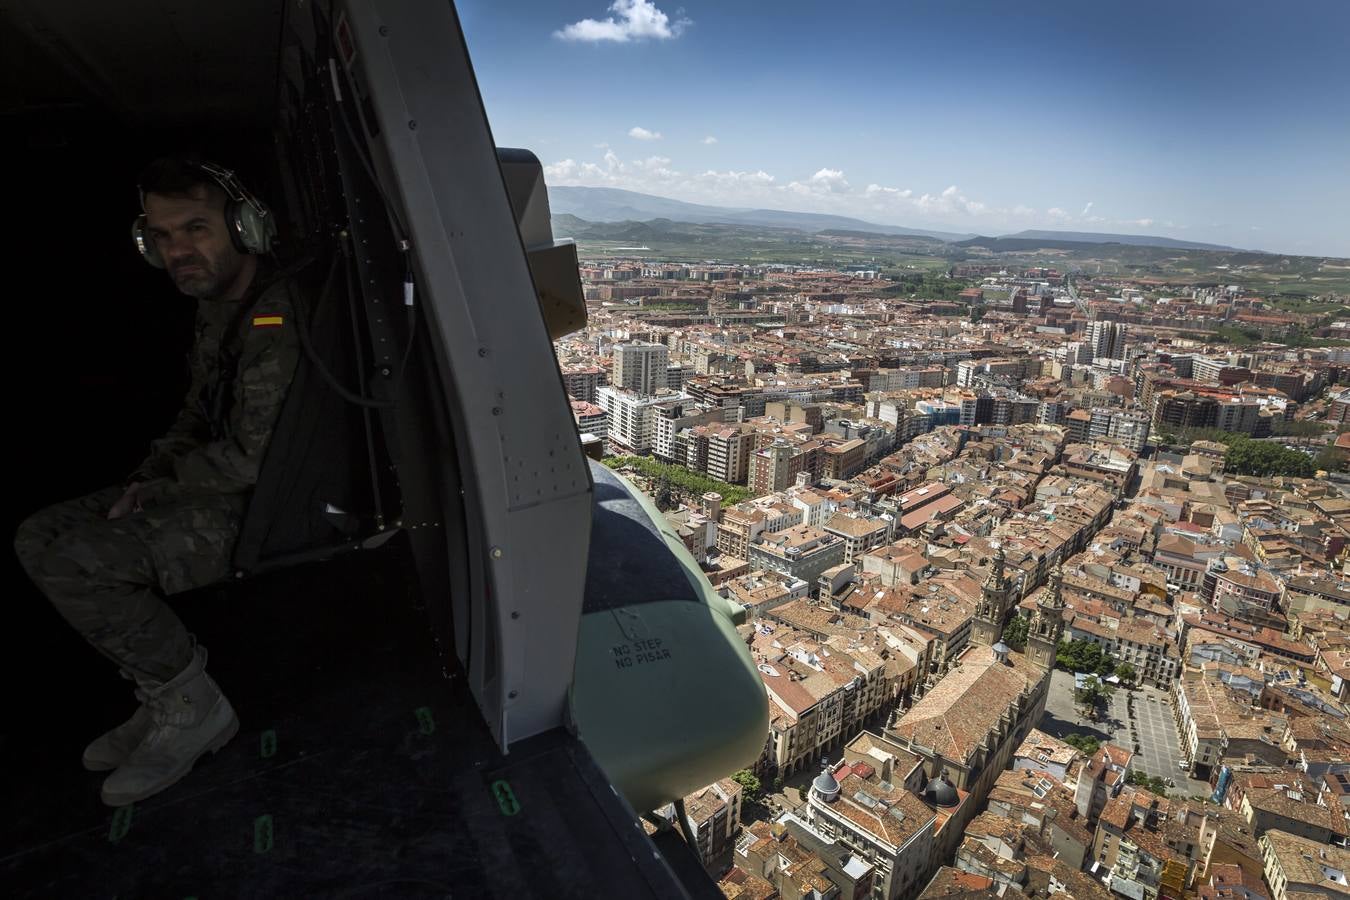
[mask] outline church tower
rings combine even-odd
[[[1005,572],[1005,556],[1003,548],[999,545],[994,554],[990,573],[982,587],[982,596],[974,618],[970,640],[973,645],[992,646],[1000,640],[1006,623],[1010,588]]]
[[[1050,574],[1049,586],[1040,596],[1028,630],[1026,655],[1037,665],[1048,670],[1053,668],[1064,626],[1062,614],[1065,606],[1062,596],[1062,582],[1063,574],[1060,566],[1057,562]]]

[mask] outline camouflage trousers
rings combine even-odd
[[[110,487],[85,496],[53,505],[30,516],[19,526],[15,540],[16,554],[29,576],[67,621],[100,652],[134,674],[160,681],[170,680],[191,663],[194,641],[164,598],[170,595],[216,582],[227,575],[244,505],[242,496],[208,496],[156,506],[109,521],[106,512],[123,493],[122,487]]]

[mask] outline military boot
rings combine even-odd
[[[197,759],[206,752],[216,752],[232,739],[240,728],[238,718],[229,702],[205,670],[206,650],[198,645],[190,665],[171,680],[145,690],[151,727],[141,742],[103,784],[102,799],[109,806],[122,806],[148,798],[177,782],[189,772]]]
[[[143,685],[138,684],[134,694],[139,705],[130,719],[92,741],[84,750],[82,761],[84,768],[90,771],[108,771],[116,768],[126,761],[148,733],[152,724],[146,703],[148,698]],[[134,675],[123,669],[120,675],[129,680],[134,680]]]

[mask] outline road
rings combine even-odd
[[[1065,276],[1065,284],[1070,297],[1074,302],[1078,309],[1084,316],[1088,316],[1088,309],[1085,301],[1078,296],[1076,289],[1073,284],[1071,276],[1067,274]]]

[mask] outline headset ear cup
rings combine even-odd
[[[244,215],[249,205],[235,200],[228,200],[224,210],[227,231],[233,246],[241,253],[251,253],[245,230]]]
[[[254,254],[265,254],[271,251],[275,236],[275,224],[270,214],[265,208],[261,211],[248,202],[232,201],[227,212],[227,216],[231,234],[237,248],[244,252]]]
[[[165,265],[155,244],[146,231],[146,218],[143,214],[133,220],[132,233],[133,240],[138,251],[146,262],[155,268],[164,269]]]

